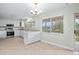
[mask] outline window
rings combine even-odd
[[[51,25],[50,19],[44,19],[42,23],[42,28],[44,32],[50,32],[50,23]]]
[[[79,13],[75,13],[75,26],[74,33],[76,37],[76,41],[79,41]]]
[[[56,32],[63,33],[63,17],[62,16],[58,16],[60,17],[51,18],[52,25],[51,28],[52,28],[51,32]]]
[[[45,18],[42,22],[42,28],[43,32],[54,32],[63,33],[63,16],[57,16],[59,17],[54,17],[46,19]]]

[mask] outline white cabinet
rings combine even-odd
[[[6,31],[0,31],[0,38],[5,38],[6,36]]]
[[[24,32],[23,30],[22,30],[20,30],[20,36],[22,36],[23,38]]]
[[[23,30],[14,30],[15,34],[15,36],[22,36],[23,38],[24,32],[23,34]]]
[[[14,36],[20,36],[20,30],[14,30]]]
[[[24,36],[24,43],[27,44],[31,44],[32,43],[40,40],[40,32],[26,32],[25,30],[24,34],[23,38]]]

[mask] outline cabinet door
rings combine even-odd
[[[5,38],[6,36],[6,31],[0,31],[0,38]]]
[[[20,36],[20,31],[19,30],[15,30],[15,36]]]
[[[20,36],[22,36],[22,38],[24,34],[23,30],[20,30]]]

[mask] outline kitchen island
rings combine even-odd
[[[24,33],[23,37],[24,39],[24,43],[26,44],[30,44],[34,42],[40,41],[40,31],[23,31]]]

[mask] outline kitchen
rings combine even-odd
[[[5,38],[11,38],[11,37],[22,37],[24,39],[24,43],[29,44],[29,43],[33,43],[33,42],[40,41],[40,31],[35,29],[35,22],[31,20],[31,21],[29,21],[30,22],[26,21],[26,19],[20,20],[18,21],[18,20],[15,20],[12,22],[12,20],[11,20],[7,22],[5,21],[5,23],[2,24],[2,26],[0,26],[0,38],[4,38],[5,39]],[[28,18],[27,20],[30,20],[31,18]],[[24,27],[28,25],[28,27]],[[27,22],[29,23],[27,24]],[[26,22],[24,23],[24,22]],[[34,34],[36,34],[34,35]],[[14,22],[14,23],[13,23]],[[25,23],[26,23],[26,24]],[[35,38],[36,38],[36,39]],[[37,39],[38,38],[38,39]]]
[[[74,13],[79,13],[79,4],[71,3],[73,4],[69,3],[54,3],[56,4],[52,3],[47,3],[43,4],[37,3],[30,4],[32,3],[0,3],[0,54],[73,54],[74,51],[76,51],[75,46],[75,42],[76,40],[74,36],[75,36],[74,33],[74,27],[73,29],[74,25]]]

